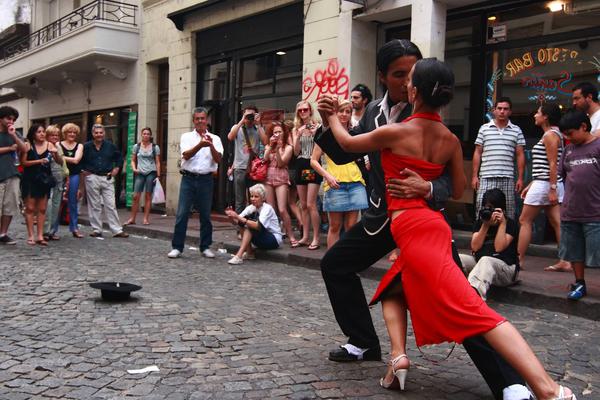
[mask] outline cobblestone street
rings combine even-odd
[[[115,399],[136,397],[143,399],[342,398],[421,399],[492,399],[489,390],[461,347],[457,347],[449,360],[435,364],[420,357],[411,332],[409,343],[412,365],[405,392],[388,392],[378,386],[385,367],[383,362],[337,364],[326,360],[327,351],[345,341],[334,319],[319,271],[256,260],[235,267],[225,263],[229,255],[218,254],[216,260],[203,259],[197,251],[186,250],[182,259],[170,260],[165,256],[171,246],[165,241],[135,237],[127,239],[75,239],[67,236],[45,248],[26,246],[21,221],[16,220],[10,230],[19,240],[17,246],[2,246],[0,306],[0,399],[59,398],[90,399]],[[568,385],[583,399],[600,398],[600,322],[517,306],[492,303],[493,307],[509,318],[524,334],[553,377]],[[107,303],[87,284],[98,281],[121,281],[143,285],[143,290],[133,294],[134,300],[123,303]],[[386,354],[389,348],[379,306],[371,310]],[[161,371],[130,375],[126,370],[143,368],[155,364]],[[363,280],[369,297],[378,282]]]

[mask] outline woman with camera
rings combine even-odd
[[[267,177],[265,183],[267,203],[277,208],[283,224],[283,228],[290,241],[291,246],[297,245],[292,228],[290,215],[288,211],[288,199],[289,185],[288,164],[292,156],[293,151],[292,147],[288,142],[288,134],[287,127],[280,122],[274,121],[270,126],[267,132],[268,140],[264,153],[264,159],[268,162]]]
[[[311,165],[324,179],[323,210],[328,213],[329,225],[327,236],[327,249],[334,245],[339,239],[342,226],[346,232],[357,222],[359,211],[368,208],[368,203],[363,176],[356,162],[339,165],[335,164],[322,150],[319,146],[315,144],[311,159]],[[337,116],[346,130],[350,130],[350,122],[352,114],[352,102],[345,100],[338,105]],[[324,155],[324,162],[321,166],[321,159]]]
[[[563,147],[563,138],[558,126],[561,116],[561,110],[557,104],[548,103],[539,107],[534,117],[535,125],[541,128],[544,132],[542,138],[532,147],[532,182],[522,191],[521,196],[524,201],[523,209],[519,218],[520,228],[518,243],[519,260],[522,264],[531,239],[533,222],[539,213],[543,209],[555,233],[557,243],[560,243],[560,204],[563,200],[564,190],[562,179],[558,174],[558,163],[561,158]],[[545,271],[564,272],[572,272],[570,262],[560,260],[556,264],[546,267]]]
[[[24,171],[21,183],[21,191],[25,207],[25,219],[27,228],[28,236],[27,244],[32,245],[38,244],[42,246],[47,246],[48,242],[44,239],[43,231],[48,198],[50,191],[57,183],[53,178],[50,167],[50,161],[53,160],[62,165],[62,159],[54,145],[46,140],[46,135],[44,127],[39,124],[33,124],[28,131],[27,136],[26,151],[22,153],[20,161],[24,168]],[[37,215],[37,236],[34,231],[34,216]]]
[[[483,206],[480,210],[478,217],[473,229],[471,244],[472,255],[460,255],[461,262],[468,275],[468,281],[477,291],[485,301],[487,297],[487,292],[490,286],[508,286],[514,283],[518,277],[519,267],[517,252],[517,241],[518,227],[515,221],[506,216],[506,196],[502,190],[495,188],[489,190],[484,193],[482,202]]]
[[[257,184],[249,188],[250,198],[251,203],[239,214],[229,207],[225,212],[232,222],[239,225],[241,229],[242,240],[239,250],[228,262],[229,264],[236,265],[242,264],[244,259],[255,259],[254,247],[265,250],[270,250],[278,248],[282,242],[282,234],[280,230],[278,219],[274,209],[266,202],[266,192],[265,187],[261,184]]]
[[[314,146],[314,136],[319,125],[313,117],[313,109],[310,103],[306,101],[300,101],[296,107],[296,116],[294,122],[295,127],[293,131],[293,145],[294,153],[297,157],[296,164],[297,172],[296,181],[296,185],[300,201],[300,207],[302,215],[302,238],[292,247],[307,246],[309,250],[315,250],[320,247],[319,238],[320,219],[317,207],[317,198],[322,178],[311,166],[310,161]],[[312,239],[309,243],[309,235],[312,226]]]

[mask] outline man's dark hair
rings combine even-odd
[[[257,113],[259,112],[257,106],[252,104],[251,104],[243,107],[243,111],[249,110],[253,110],[256,114]]]
[[[417,45],[406,39],[394,39],[382,45],[377,54],[377,67],[379,72],[386,74],[391,63],[397,59],[404,56],[414,56],[419,60],[423,58],[421,53]]]
[[[482,205],[491,204],[495,208],[499,208],[505,211],[506,209],[506,197],[505,193],[501,190],[497,188],[493,188],[486,191],[483,195],[482,201]]]
[[[412,85],[417,88],[417,91],[426,105],[436,108],[443,106],[449,103],[453,97],[455,77],[452,71],[447,64],[434,58],[420,59],[415,65],[412,77]]]
[[[509,107],[512,111],[512,102],[510,98],[506,96],[504,96],[497,99],[494,104],[494,108],[496,108],[499,103],[505,102],[509,104]]]
[[[572,108],[570,108],[560,120],[559,125],[561,131],[566,132],[572,129],[579,129],[584,122],[586,126],[586,131],[590,131],[591,127],[591,123],[589,118],[585,112]]]
[[[372,101],[373,97],[371,92],[369,88],[366,85],[362,84],[357,84],[351,91],[351,92],[356,91],[360,92],[362,97],[367,100],[367,104]]]
[[[582,82],[578,84],[573,88],[573,92],[576,90],[580,90],[582,95],[585,99],[588,95],[591,95],[592,101],[597,103],[598,101],[598,90],[595,85],[589,82]]]
[[[43,125],[37,123],[33,123],[35,124],[32,124],[27,133],[26,137],[31,146],[33,146],[34,145],[35,135],[39,128],[43,128]]]
[[[557,126],[559,125],[562,114],[561,110],[558,104],[554,103],[546,103],[540,107],[542,114],[548,117],[548,122],[553,126]]]
[[[10,106],[3,106],[1,107],[0,108],[0,118],[4,118],[6,117],[13,116],[16,120],[19,116],[19,111],[14,108]]]

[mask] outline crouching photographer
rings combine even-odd
[[[518,227],[515,221],[505,215],[506,203],[506,195],[499,189],[495,188],[484,192],[482,204],[485,205],[480,211],[474,226],[471,244],[472,255],[460,255],[463,267],[468,274],[468,280],[485,301],[488,289],[491,285],[500,286],[508,286],[516,282],[519,270],[517,247]]]
[[[227,263],[237,265],[242,264],[244,259],[255,259],[254,248],[266,250],[270,250],[278,248],[282,241],[282,234],[280,228],[278,219],[274,209],[266,202],[266,192],[265,187],[261,184],[256,184],[249,188],[250,198],[251,203],[239,214],[230,208],[225,210],[226,215],[228,216],[232,223],[239,225],[241,229],[242,240],[239,250]]]

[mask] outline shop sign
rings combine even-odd
[[[500,24],[498,25],[488,26],[488,34],[487,43],[489,44],[501,42],[507,40],[507,24]]]
[[[133,146],[136,142],[137,120],[137,112],[130,112],[128,116],[127,144],[126,171],[126,206],[131,207],[133,201],[134,179],[134,174],[131,167],[132,151]]]
[[[530,89],[533,93],[527,96],[528,100],[541,104],[548,101],[556,101],[559,96],[570,96],[572,91],[574,75],[570,68],[574,63],[578,64],[587,63],[592,64],[598,71],[598,79],[600,83],[600,61],[596,56],[591,60],[583,60],[577,50],[561,47],[545,47],[526,51],[508,61],[503,68],[495,70],[487,84],[487,92],[486,103],[488,111],[485,115],[489,121],[493,118],[492,111],[497,82],[502,78],[507,79],[517,80],[522,88]],[[549,78],[544,67],[555,66],[555,72]]]

